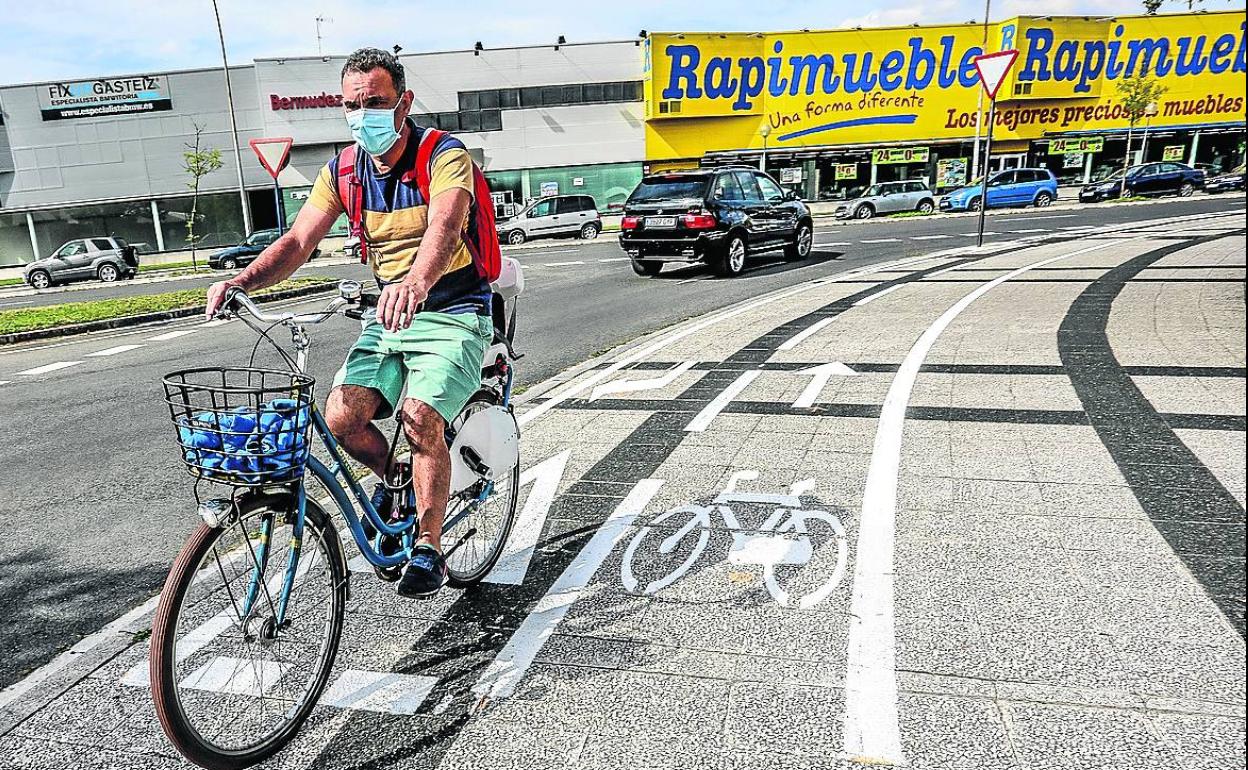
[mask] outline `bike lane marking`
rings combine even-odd
[[[528,615],[505,646],[494,658],[472,689],[479,706],[491,699],[507,698],[511,694],[542,648],[608,555],[622,539],[633,522],[645,509],[663,484],[663,480],[649,478],[639,480]]]
[[[943,313],[920,337],[907,354],[887,392],[879,418],[863,496],[855,558],[845,690],[845,721],[844,754],[850,760],[902,766],[906,761],[901,743],[896,666],[896,633],[894,607],[895,520],[904,423],[911,393],[924,360],[942,333],[967,307],[993,288],[1028,271],[1069,258],[1118,245],[1122,241],[1108,241],[1024,266],[979,286]]]
[[[856,307],[864,306],[901,288],[902,284],[898,284],[886,288],[876,293],[863,298],[854,303],[855,308]]]
[[[196,333],[197,328],[192,328],[188,329],[180,329],[163,333],[153,337],[147,338],[147,341],[157,342],[161,341],[165,341],[192,334]]]
[[[566,450],[524,471],[519,479],[519,486],[533,485],[505,545],[505,549],[494,567],[482,581],[490,583],[512,585],[522,585],[532,559],[544,524],[565,471],[572,450]]]
[[[805,329],[789,338],[776,349],[779,351],[786,351],[791,350],[811,336],[817,333],[832,323],[836,319],[832,318],[824,318],[814,323]]]
[[[588,399],[591,402],[610,394],[636,392],[666,387],[676,380],[679,376],[691,369],[695,362],[691,361],[685,361],[676,365],[657,378],[637,380],[624,380],[606,383],[595,387]]]

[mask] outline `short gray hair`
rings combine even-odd
[[[351,72],[365,74],[379,68],[385,70],[390,74],[397,94],[401,95],[406,91],[405,72],[395,55],[383,50],[375,48],[361,48],[352,53],[347,59],[342,69],[340,78]]]

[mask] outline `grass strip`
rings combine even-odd
[[[0,334],[31,331],[173,310],[201,306],[205,303],[205,289],[191,289],[166,293],[61,304],[57,305],[0,311]],[[335,280],[324,277],[304,277],[285,281],[255,293],[254,297],[261,298],[270,293],[322,284],[332,284]]]

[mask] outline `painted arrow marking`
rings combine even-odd
[[[811,381],[791,406],[795,408],[810,408],[833,376],[856,376],[858,373],[843,363],[836,362],[803,369],[800,373],[813,375]]]
[[[690,370],[694,366],[694,361],[685,361],[668,370],[661,377],[639,380],[624,380],[605,383],[594,388],[589,399],[591,402],[607,395],[618,393],[635,392],[666,387],[676,380],[679,376]]]

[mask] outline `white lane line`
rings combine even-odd
[[[566,450],[521,473],[519,483],[521,487],[533,483],[532,487],[497,564],[484,579],[484,582],[508,585],[518,585],[522,584],[534,554],[539,537],[565,471],[571,450]]]
[[[224,610],[185,635],[178,641],[176,660],[181,663],[211,643],[222,633],[234,625],[233,616],[229,610]],[[145,658],[125,673],[119,682],[125,685],[136,687],[147,687],[150,683],[149,660]]]
[[[793,336],[781,344],[777,349],[779,351],[789,351],[833,322],[834,318],[826,318],[815,322],[810,326]]]
[[[1089,225],[1082,225],[1078,226],[1062,226],[1057,228],[1063,231],[1079,231],[1095,229],[1095,226]]]
[[[167,332],[153,337],[147,338],[147,341],[165,341],[196,333],[197,329],[191,328],[193,329],[183,329]]]
[[[953,237],[952,235],[944,234],[939,234],[935,235],[913,236],[912,235],[911,240],[923,241],[928,240],[935,240],[948,239]]]
[[[216,328],[231,323],[231,319],[218,319],[199,324],[197,328]]]
[[[868,239],[860,240],[859,243],[864,244],[898,243],[901,241],[897,238],[881,238],[879,239]]]
[[[849,242],[818,242],[814,242],[816,246],[829,247],[839,247],[849,246],[853,245]]]
[[[898,284],[886,288],[876,293],[863,298],[854,303],[855,307],[866,305],[901,288],[906,284]]]
[[[130,344],[126,345],[122,345],[86,354],[87,357],[103,357],[110,356],[122,353],[141,348],[146,346],[139,344]]]
[[[1025,234],[1046,232],[1049,231],[1045,228],[1032,228],[1030,229],[1017,229],[1009,231],[1010,233],[1019,234]]]
[[[471,689],[481,702],[509,697],[546,642],[583,591],[606,557],[626,534],[636,517],[642,513],[664,482],[657,479],[644,479],[639,481],[538,603]]]
[[[945,328],[978,298],[1002,283],[1028,271],[1068,258],[1120,244],[1114,240],[1024,266],[983,284],[945,311],[919,338],[904,359],[886,395],[879,420],[863,496],[853,584],[845,691],[846,702],[844,755],[852,761],[870,760],[872,764],[905,765],[898,716],[898,689],[895,664],[896,638],[894,607],[894,546],[897,492],[905,415],[916,378],[925,358]]]
[[[555,267],[572,266],[583,265],[586,263],[583,261],[567,261],[563,262],[545,263],[544,264],[545,267]]]
[[[63,361],[53,363],[19,372],[18,375],[26,375],[30,376],[43,374],[64,369],[84,363],[81,361]]]
[[[718,395],[685,426],[684,431],[689,432],[704,432],[716,416],[761,373],[756,370],[744,372]]]
[[[0,302],[0,307],[8,307],[12,306],[32,304],[35,300],[19,300],[17,301]]]
[[[4,385],[9,384],[13,381],[5,380],[0,380],[0,385]]]
[[[326,690],[320,701],[320,705],[346,709],[409,716],[414,715],[437,683],[438,677],[346,669]]]
[[[973,238],[978,237],[978,233],[960,233],[959,235],[962,237],[968,237]],[[993,231],[986,231],[982,234],[986,237],[989,236],[995,236],[1001,234]]]
[[[627,257],[618,257],[616,258],[606,258],[597,260],[600,263],[610,263],[617,262],[630,261],[631,258]]]

